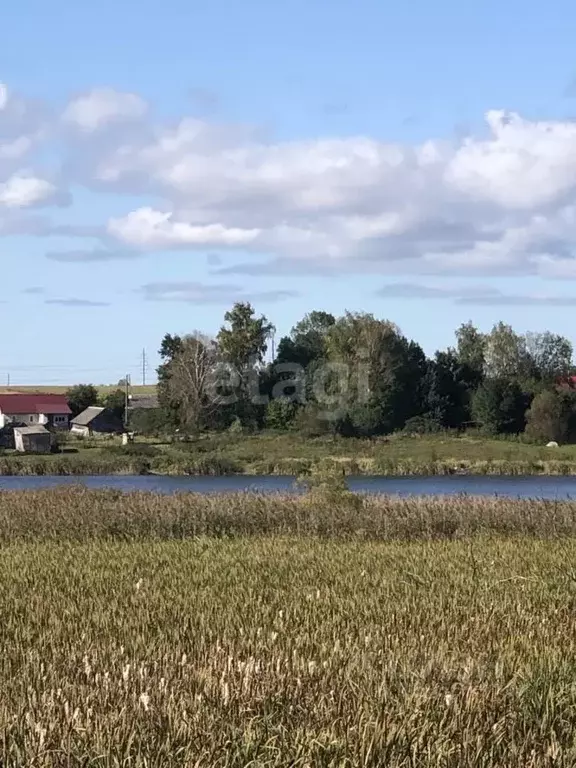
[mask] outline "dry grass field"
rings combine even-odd
[[[536,768],[576,765],[576,538],[576,505],[494,500],[352,500],[345,495],[302,499],[133,495],[72,490],[0,494],[0,764],[6,768],[106,767],[143,768],[339,767]]]
[[[66,386],[24,386],[0,387],[0,394],[21,393],[43,393],[64,394],[74,385]],[[133,394],[148,395],[152,395],[156,394],[156,385],[142,385],[132,384],[130,390]],[[105,395],[116,390],[121,387],[117,385],[100,385],[96,387],[101,395]]]

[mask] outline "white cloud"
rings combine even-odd
[[[0,82],[0,111],[5,109],[8,102],[8,89],[6,85]]]
[[[125,143],[100,156],[93,172],[99,181],[129,193],[155,192],[171,203],[180,233],[170,224],[171,235],[157,239],[158,247],[172,247],[201,238],[199,227],[218,226],[218,231],[255,233],[245,239],[281,262],[288,260],[297,269],[307,263],[378,271],[421,268],[433,272],[536,273],[544,266],[543,256],[554,259],[560,255],[547,249],[554,230],[562,229],[553,246],[570,247],[576,235],[576,122],[530,122],[515,114],[494,111],[486,114],[487,135],[452,142],[428,141],[416,147],[381,142],[368,137],[358,137],[273,143],[264,141],[253,131],[215,126],[200,120],[185,119],[176,125],[155,130],[154,138]],[[136,229],[128,241],[141,246],[146,239],[153,248],[155,240]]]
[[[487,112],[486,120],[491,130],[491,138],[485,141],[467,139],[453,156],[446,169],[446,182],[477,200],[486,200],[511,209],[533,209],[559,200],[567,191],[574,190],[574,173],[576,169],[576,122],[531,122],[523,119],[515,113],[508,114],[502,111]]]
[[[64,121],[75,125],[82,130],[88,132],[94,132],[113,122],[138,119],[144,117],[147,111],[147,105],[145,101],[135,94],[118,92],[110,88],[96,88],[88,93],[73,100],[68,104],[63,114]]]
[[[123,218],[112,218],[108,224],[108,231],[110,235],[131,246],[142,248],[154,248],[158,249],[180,247],[211,246],[242,246],[254,241],[260,232],[256,229],[248,230],[237,228],[228,228],[220,224],[212,224],[197,226],[175,220],[172,213],[164,213],[148,207],[143,207],[132,212]]]
[[[10,208],[20,208],[47,202],[56,195],[57,191],[56,187],[51,183],[46,180],[30,175],[14,175],[5,182],[0,184],[0,204]]]
[[[18,163],[27,155],[44,139],[48,136],[48,127],[50,119],[50,109],[43,103],[25,99],[16,93],[11,93],[6,86],[0,83],[0,173],[4,175],[8,172],[18,171]]]
[[[53,200],[57,193],[50,183],[23,171],[23,158],[42,148],[44,157],[61,164],[61,172],[46,174],[48,178],[63,178],[67,185],[84,185],[104,196],[108,193],[142,197],[141,207],[124,216],[109,218],[105,234],[95,234],[109,258],[124,257],[128,249],[141,250],[214,247],[241,248],[255,253],[260,260],[221,269],[241,273],[345,270],[396,274],[535,275],[576,278],[576,122],[550,119],[537,121],[496,109],[486,113],[484,130],[477,135],[443,140],[431,139],[414,146],[363,136],[339,137],[327,136],[294,141],[277,141],[254,128],[188,117],[172,122],[154,123],[141,96],[100,87],[71,100],[60,117],[0,86],[0,202],[13,208]],[[93,261],[104,252],[90,246],[65,257]],[[83,234],[77,222],[69,222],[69,234]],[[37,229],[53,235],[48,225]],[[102,130],[120,123],[119,130]],[[40,178],[43,169],[33,163]]]

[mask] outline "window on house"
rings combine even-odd
[[[29,416],[29,421],[32,422],[34,421],[34,416],[32,415]]]

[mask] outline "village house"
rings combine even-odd
[[[118,434],[123,432],[123,421],[110,409],[102,407],[90,406],[71,420],[71,433],[85,437],[101,434]]]
[[[71,411],[65,395],[34,393],[11,393],[9,394],[0,394],[0,429],[10,425],[34,426],[38,425],[58,429],[68,429]]]

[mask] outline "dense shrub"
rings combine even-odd
[[[162,452],[156,447],[146,443],[128,443],[127,445],[117,446],[111,446],[101,449],[102,456],[125,456],[148,457],[157,457]]]
[[[410,418],[406,423],[403,430],[404,434],[432,434],[444,431],[441,422],[429,414],[427,414]]]
[[[267,406],[266,415],[266,425],[269,429],[286,430],[292,428],[298,411],[298,405],[287,398],[277,398],[271,400]]]

